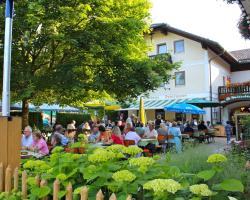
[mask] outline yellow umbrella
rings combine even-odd
[[[144,102],[142,96],[140,99],[139,115],[139,117],[142,124],[143,122],[144,127],[146,124],[146,118],[144,106]]]
[[[105,106],[104,109],[107,110],[119,110],[121,107],[118,105],[108,105],[110,106]]]

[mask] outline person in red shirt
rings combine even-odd
[[[114,126],[112,130],[111,141],[113,144],[119,144],[123,145],[123,143],[124,145],[123,140],[120,129],[118,126]]]

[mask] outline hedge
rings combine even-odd
[[[77,121],[76,122],[76,126],[78,126],[82,124],[84,122],[86,122],[90,120],[91,118],[89,114],[79,113],[57,113],[56,116],[56,122],[64,126],[65,128],[69,122],[70,123],[73,120]]]
[[[41,130],[43,129],[43,124],[42,113],[40,112],[29,112],[29,125],[34,128],[35,127]],[[22,112],[11,112],[11,116],[17,116],[22,117]]]

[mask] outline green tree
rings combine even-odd
[[[178,65],[167,62],[167,56],[157,56],[154,60],[147,57],[148,48],[143,35],[149,31],[149,13],[150,5],[149,0],[107,0],[103,1],[97,0],[23,0],[15,2],[15,15],[13,25],[12,71],[11,78],[11,95],[12,101],[23,101],[23,125],[28,124],[28,104],[54,103],[65,104],[76,106],[81,106],[83,102],[89,101],[95,98],[102,98],[108,95],[121,101],[129,98],[133,98],[146,91],[154,89],[164,82],[168,81],[170,71]],[[4,6],[0,5],[0,23],[4,25]],[[0,33],[0,44],[3,44],[4,30],[1,26]],[[2,64],[3,54],[3,48],[1,48],[0,58]]]

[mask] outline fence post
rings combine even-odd
[[[85,185],[81,190],[80,192],[81,200],[88,200],[88,189]]]
[[[73,196],[72,189],[72,185],[70,182],[66,188],[66,200],[72,200],[73,198],[73,197],[72,194]]]
[[[14,171],[14,176],[13,174],[14,180],[14,190],[17,191],[18,191],[18,184],[19,178],[18,171],[18,167],[16,167]]]
[[[36,184],[38,186],[40,186],[40,179],[38,174],[35,178]]]
[[[0,163],[0,192],[3,192],[4,187],[3,189],[4,181],[4,174],[3,163]]]
[[[40,187],[43,187],[47,185],[47,184],[46,180],[41,180],[40,185]],[[45,200],[49,199],[45,196],[46,197],[41,198],[41,200]]]
[[[113,192],[109,199],[110,200],[117,200],[116,196]]]
[[[59,198],[60,184],[59,180],[57,179],[56,179],[53,184],[53,200],[58,200]]]
[[[7,169],[6,167],[5,176],[5,192],[7,192],[9,194],[11,192],[11,188],[12,184],[11,185],[12,180],[11,173],[12,171],[10,165],[8,165]]]
[[[22,198],[25,199],[27,198],[27,175],[26,171],[23,171],[22,174]]]
[[[96,200],[104,200],[104,196],[101,190],[100,189],[96,196]]]

